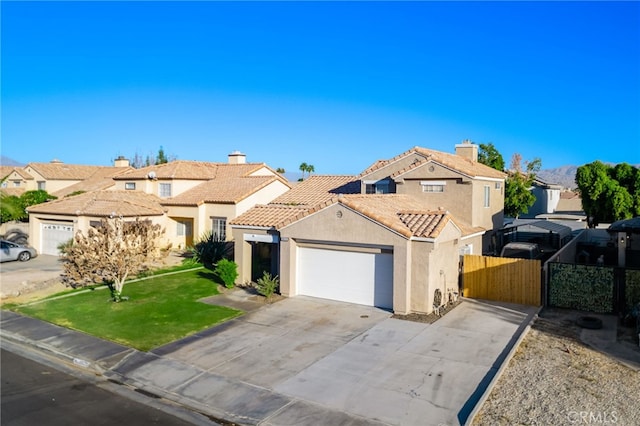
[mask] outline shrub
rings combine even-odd
[[[222,259],[226,259],[230,257],[230,250],[227,242],[219,238],[217,234],[210,231],[205,232],[190,250],[193,255],[193,259],[197,262],[203,264],[208,269],[214,269],[215,264]]]
[[[218,262],[214,272],[223,281],[224,285],[228,288],[233,288],[235,281],[238,276],[237,268],[237,264],[235,262],[223,259]]]
[[[279,286],[279,280],[278,276],[271,277],[271,274],[265,271],[262,277],[257,280],[256,288],[258,293],[264,296],[269,300]]]

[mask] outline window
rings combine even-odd
[[[126,182],[125,185],[125,189],[128,190],[135,190],[136,188],[136,183],[134,182]],[[170,189],[169,190],[170,192]]]
[[[501,182],[496,182],[495,184],[495,188],[496,190],[500,190],[501,188]]]
[[[446,181],[421,181],[420,184],[422,188],[422,192],[427,193],[443,193],[446,185]]]
[[[171,184],[169,183],[160,183],[159,186],[159,196],[164,198],[169,197],[171,197]]]
[[[187,220],[183,220],[185,221],[177,221],[177,231],[176,235],[179,236],[190,236],[192,235],[191,228],[192,226],[191,221]]]
[[[365,182],[365,194],[385,194],[389,193],[389,181],[383,180],[384,181]]]
[[[17,181],[13,181],[13,186],[16,187],[20,187],[20,181],[16,180]]]
[[[38,190],[45,190],[46,188],[46,181],[39,181],[38,180],[37,185]]]
[[[490,186],[486,185],[485,187],[484,185],[484,207],[486,208],[490,207]]]
[[[217,236],[219,240],[226,240],[226,218],[219,218],[213,217],[212,220],[212,233],[216,236]]]

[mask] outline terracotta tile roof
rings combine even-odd
[[[405,211],[397,213],[398,217],[403,224],[409,229],[413,236],[417,237],[432,238],[436,238],[444,227],[450,220],[450,216],[444,211],[440,211],[427,214],[419,211]]]
[[[18,196],[18,197],[23,194],[27,190],[24,188],[18,188],[6,187],[8,188],[4,188],[0,189],[1,192],[6,195],[11,196]]]
[[[134,169],[131,167],[108,167],[99,170],[89,178],[55,192],[51,195],[61,198],[78,191],[90,192],[94,191],[107,190],[116,184],[113,178]]]
[[[158,179],[206,180],[246,176],[266,166],[262,163],[252,163],[236,164],[205,162],[197,161],[178,160],[158,165],[154,165],[138,169],[134,169],[126,174],[116,178],[116,180],[147,179],[149,174],[153,172]]]
[[[506,174],[490,167],[455,154],[448,153],[420,147],[415,147],[389,160],[379,160],[360,174],[361,178],[391,163],[414,153],[424,157],[424,161],[418,163],[410,166],[401,173],[394,173],[394,177],[399,175],[407,171],[423,165],[430,161],[432,161],[471,177],[484,177],[502,179],[506,178]]]
[[[334,175],[313,175],[294,186],[291,190],[274,200],[271,204],[296,205],[304,205],[313,206],[318,204],[339,194],[355,194],[360,193],[361,189],[360,181],[354,176]]]
[[[18,167],[12,166],[0,165],[0,179],[7,177],[13,170],[17,168]]]
[[[293,221],[297,218],[301,218],[308,211],[308,207],[304,206],[280,205],[260,205],[256,206],[229,222],[232,225],[271,228],[277,228],[278,224]]]
[[[67,164],[60,162],[51,162],[49,163],[30,163],[23,169],[31,168],[48,180],[82,180],[90,178],[94,174],[104,168],[113,169],[111,166],[100,166],[78,165]]]
[[[441,230],[452,217],[447,211],[433,211],[416,199],[408,195],[400,194],[384,194],[376,195],[370,194],[368,195],[349,195],[339,198],[338,202],[392,229],[408,238],[413,237],[436,238]]]
[[[16,167],[7,174],[7,176],[13,172],[14,170],[22,179],[27,180],[32,180],[35,178],[23,169],[18,167]]]
[[[245,177],[218,178],[203,183],[173,198],[163,199],[162,205],[185,205],[194,206],[206,203],[219,203],[234,204],[239,202],[275,181],[280,181],[286,184],[279,176],[249,176]]]
[[[32,206],[26,209],[30,214],[37,213],[78,216],[84,215],[88,216],[105,217],[114,214],[125,217],[150,216],[162,215],[166,210],[160,204],[160,198],[154,195],[140,192],[124,191],[96,191],[63,198]]]
[[[312,207],[305,206],[275,205],[257,206],[230,222],[233,225],[263,227],[280,229],[328,206],[339,203],[393,230],[406,237],[437,238],[440,233],[447,223],[454,220],[447,211],[433,211],[411,196],[398,194],[366,195],[358,194],[354,195],[333,196]]]

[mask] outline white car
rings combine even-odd
[[[23,261],[27,261],[37,256],[37,252],[34,248],[4,240],[0,240],[0,262],[11,261],[16,260]]]

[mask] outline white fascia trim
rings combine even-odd
[[[425,186],[432,185],[437,186],[441,185],[444,186],[448,185],[446,181],[435,180],[433,181],[420,181],[420,185]]]
[[[386,183],[390,183],[390,179],[386,178],[378,180],[362,180],[362,181],[365,185],[368,184]]]
[[[427,242],[434,243],[436,242],[436,238],[417,237],[411,237],[410,240],[413,241]]]
[[[461,240],[464,240],[469,239],[475,237],[484,235],[487,231],[483,231],[479,232],[472,234],[461,237]]]
[[[489,181],[494,182],[504,182],[505,180],[505,178],[493,178],[487,177],[479,176],[473,179]]]
[[[273,226],[269,227],[251,226],[241,225],[233,225],[233,224],[229,226],[234,229],[239,229],[258,230],[263,230],[267,231],[276,229]]]
[[[376,224],[401,237],[405,239],[411,239],[406,237],[406,236],[395,230],[365,215],[360,212],[349,207],[343,204],[341,206],[359,215],[365,219]]]

